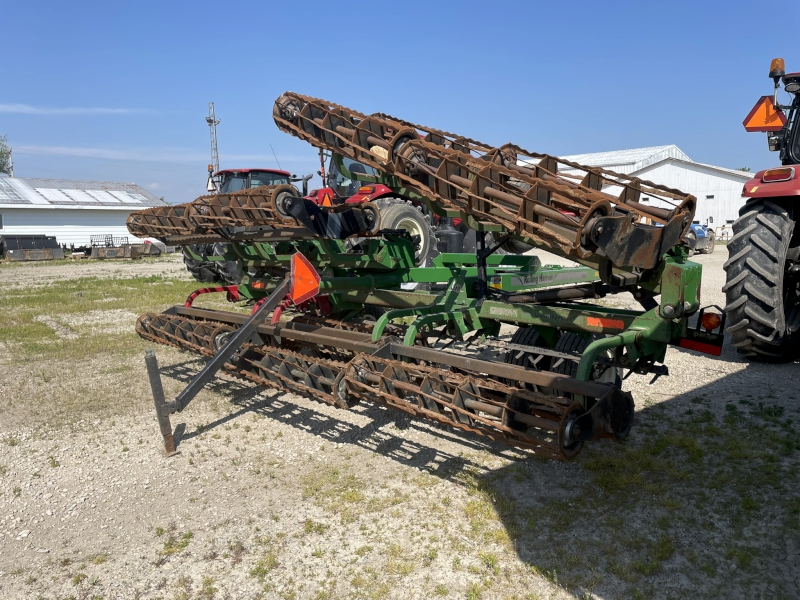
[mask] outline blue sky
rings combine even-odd
[[[783,0],[769,2],[441,2],[437,1],[369,2],[45,2],[8,0],[0,10],[4,55],[0,93],[0,135],[8,134],[17,176],[133,181],[172,202],[188,201],[204,192],[207,165],[210,159],[207,103],[214,100],[221,123],[218,130],[221,167],[276,167],[270,143],[284,168],[299,174],[319,169],[314,148],[279,131],[271,118],[273,100],[286,89],[316,96],[368,113],[379,111],[498,145],[510,141],[534,151],[561,155],[675,143],[694,160],[733,168],[748,166],[754,171],[778,162],[775,154],[767,152],[765,134],[747,134],[740,123],[758,98],[772,91],[767,74],[771,57],[784,56],[789,71],[800,71],[800,46],[783,25],[800,23],[800,2]]]

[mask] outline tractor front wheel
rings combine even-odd
[[[723,290],[726,296],[727,331],[733,335],[733,344],[740,353],[752,359],[769,362],[781,362],[790,360],[796,356],[800,340],[800,265],[797,261],[797,248],[792,249],[791,244],[795,227],[793,216],[787,209],[770,200],[759,199],[748,202],[740,211],[740,216],[733,226],[733,236],[728,243],[729,258],[724,265],[727,280]]]

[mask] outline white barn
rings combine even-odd
[[[753,176],[747,172],[694,162],[674,144],[645,148],[564,156],[562,158],[584,165],[601,167],[690,193],[698,199],[695,221],[705,224],[712,217],[714,229],[731,225],[738,216],[739,210],[746,200],[742,195],[743,184]],[[656,206],[671,207],[655,199],[643,195],[642,200]]]
[[[77,246],[89,246],[91,235],[112,235],[116,237],[128,237],[130,242],[139,241],[127,231],[126,220],[130,212],[150,207],[168,204],[135,184],[128,183],[29,178],[0,177],[0,236],[27,235],[39,235],[56,236],[58,244],[73,244]]]

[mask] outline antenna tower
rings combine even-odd
[[[213,173],[219,172],[219,158],[218,151],[216,127],[221,121],[216,118],[214,103],[210,101],[209,106],[209,116],[206,117],[206,121],[210,127],[211,147],[211,164],[213,167]]]

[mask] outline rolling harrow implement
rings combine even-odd
[[[169,415],[181,411],[218,371],[267,387],[302,395],[345,410],[367,402],[566,461],[576,457],[586,441],[627,437],[633,424],[634,398],[620,387],[625,372],[668,374],[663,362],[668,344],[719,354],[724,324],[713,311],[700,310],[700,265],[689,262],[680,241],[694,214],[694,197],[652,183],[526,151],[511,144],[498,148],[380,114],[367,116],[314,98],[287,93],[276,100],[273,116],[279,128],[318,147],[373,168],[372,174],[348,173],[366,185],[382,183],[401,197],[425,206],[429,218],[458,218],[476,231],[477,253],[441,253],[428,268],[414,266],[415,240],[408,231],[381,228],[381,210],[371,202],[320,207],[288,184],[201,197],[188,204],[132,212],[127,225],[132,234],[180,245],[226,241],[230,250],[220,260],[238,260],[245,275],[240,285],[203,289],[163,313],[141,315],[135,329],[144,339],[204,356],[210,361],[174,400],[164,398],[154,352],[145,356],[167,453],[175,451]],[[537,256],[495,253],[508,239],[539,246],[581,263],[578,267],[543,266]],[[210,292],[225,292],[229,301],[250,304],[250,314],[194,307],[195,299]],[[609,308],[593,300],[623,292],[631,292],[642,306],[637,310]],[[642,193],[674,202],[673,210],[650,207],[639,201]],[[517,327],[511,339],[499,340],[503,324]],[[697,325],[689,327],[689,317],[699,312]]]

